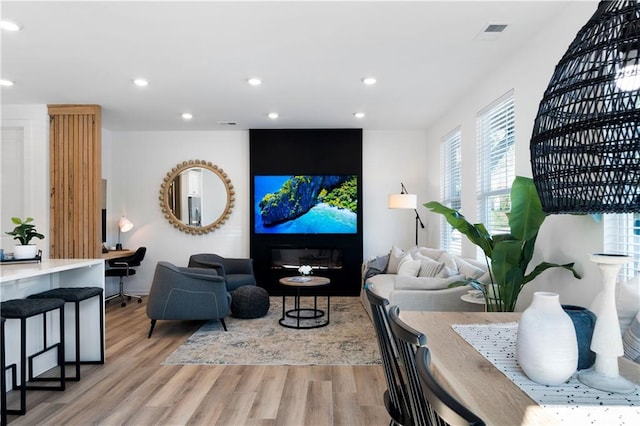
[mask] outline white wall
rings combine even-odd
[[[47,236],[49,227],[49,144],[48,132],[49,125],[46,105],[11,105],[2,107],[1,113],[2,119],[2,127],[22,129],[24,137],[23,165],[22,176],[10,176],[4,173],[0,173],[0,179],[20,182],[24,189],[23,206],[0,206],[0,222],[1,226],[0,247],[7,252],[13,252],[14,240],[3,232],[14,230],[14,226],[10,220],[11,216],[33,217],[37,230]],[[45,236],[44,240],[33,239],[32,241],[43,253],[43,257],[48,258],[49,252],[49,242]]]
[[[434,146],[439,144],[442,137],[460,125],[462,132],[462,212],[471,222],[476,220],[475,120],[477,112],[511,89],[515,89],[516,127],[516,174],[530,177],[532,173],[530,166],[529,143],[538,106],[556,65],[579,30],[591,16],[597,5],[594,3],[585,8],[583,3],[571,13],[564,14],[562,19],[542,30],[507,63],[499,64],[491,75],[487,75],[482,84],[470,89],[464,98],[454,102],[454,107],[429,128],[428,139]],[[562,263],[575,261],[577,268],[584,276],[582,280],[575,280],[569,272],[558,270],[547,271],[525,287],[518,303],[518,309],[524,309],[530,303],[533,291],[543,289],[560,293],[561,302],[589,306],[594,296],[600,289],[601,278],[598,269],[589,260],[589,254],[603,250],[603,227],[589,216],[549,216],[541,228],[537,243],[533,266],[542,261]],[[439,178],[438,155],[430,155],[426,175],[429,191],[427,196],[435,200],[439,199],[438,186]],[[463,255],[475,257],[476,247],[465,239],[463,246]],[[439,229],[439,216],[427,212],[430,222]],[[438,245],[439,230],[433,229],[431,244]]]
[[[130,248],[147,246],[147,256],[137,274],[128,280],[127,287],[133,293],[147,294],[152,280],[155,264],[162,259],[185,267],[191,254],[208,252],[230,257],[248,257],[250,224],[249,135],[247,131],[212,131],[208,132],[111,132],[109,143],[103,143],[103,153],[110,151],[111,159],[103,162],[103,166],[111,164],[111,172],[103,171],[103,176],[108,176],[108,203],[109,245],[117,243],[117,221],[121,215],[127,216],[135,225],[133,230],[121,236],[123,246]],[[413,244],[415,237],[415,216],[412,211],[387,209],[388,193],[399,192],[401,180],[412,192],[419,194],[425,193],[423,161],[427,154],[424,131],[366,131],[363,136],[363,202],[364,258],[387,252],[393,244],[405,247]],[[236,197],[235,207],[228,221],[212,233],[200,236],[188,235],[173,228],[161,213],[159,203],[160,185],[168,172],[180,162],[197,159],[209,161],[224,169],[234,186]],[[108,284],[109,292],[115,291],[117,279]],[[426,233],[421,230],[421,241]]]
[[[121,242],[125,248],[147,247],[147,255],[136,275],[128,280],[127,287],[130,292],[145,294],[150,287],[155,266],[158,261],[168,261],[180,266],[186,266],[191,254],[208,252],[230,257],[247,257],[249,253],[249,155],[248,131],[213,131],[209,132],[111,132],[111,171],[108,183],[110,198],[108,205],[109,245],[116,245],[118,236],[116,223],[123,214],[134,223],[134,229],[121,235]],[[160,187],[166,174],[181,162],[196,159],[208,161],[222,168],[229,178],[235,190],[235,205],[229,218],[222,227],[207,235],[193,235],[184,233],[174,228],[163,216],[159,203]],[[118,280],[114,279],[109,287],[114,288]]]
[[[363,241],[364,249],[363,258],[366,259],[389,252],[392,245],[405,248],[415,245],[415,213],[411,210],[394,210],[387,207],[388,194],[401,192],[401,181],[410,193],[418,194],[418,206],[426,201],[427,185],[424,177],[426,172],[425,162],[428,154],[426,131],[363,131]],[[425,228],[419,228],[419,245],[426,245],[431,229],[430,224],[425,219],[424,213],[419,212]]]

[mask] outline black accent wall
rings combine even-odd
[[[297,271],[286,270],[271,268],[273,248],[316,249],[340,249],[343,257],[341,268],[317,271],[313,273],[331,278],[331,284],[318,293],[345,296],[356,296],[360,293],[363,245],[362,238],[362,129],[255,129],[250,131],[250,192],[251,220],[250,249],[258,285],[268,290],[271,295],[290,294],[291,290],[278,284],[278,280],[285,276],[297,275]],[[254,208],[255,204],[254,175],[357,175],[358,181],[357,233],[353,234],[255,234]]]

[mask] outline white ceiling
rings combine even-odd
[[[202,130],[267,128],[305,128],[424,129],[492,69],[519,49],[553,19],[561,19],[577,11],[589,17],[598,4],[594,1],[531,1],[372,1],[295,1],[283,2],[261,1],[135,2],[115,1],[107,2],[1,1],[2,18],[20,22],[24,29],[15,33],[1,32],[1,76],[16,83],[2,90],[2,104],[100,104],[103,108],[103,126],[110,130]],[[478,39],[484,27],[490,23],[510,25],[500,36],[492,40]],[[150,85],[142,89],[131,84],[135,77],[148,78]],[[375,76],[379,82],[370,88],[359,81],[365,76]],[[263,85],[256,87],[248,86],[246,79],[253,76],[262,77]],[[187,123],[179,116],[186,111],[193,113],[194,119]],[[274,121],[265,117],[268,111],[278,111],[280,118]],[[355,111],[364,111],[367,117],[358,120],[352,116]],[[231,121],[238,124],[232,127],[218,124]]]

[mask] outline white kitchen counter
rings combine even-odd
[[[36,263],[0,264],[0,301],[24,298],[32,294],[60,287],[101,287],[104,291],[104,259],[51,259]],[[100,310],[104,311],[104,305],[99,302],[98,298],[92,298],[80,303],[81,317],[81,360],[100,360],[100,335],[98,327],[104,328],[104,322],[100,324]],[[6,321],[7,365],[19,361],[19,321],[10,319]],[[75,314],[73,304],[65,304],[65,332],[66,340],[65,351],[66,361],[75,360],[75,326],[74,322]],[[30,354],[36,352],[42,348],[42,319],[30,319],[27,323],[27,349]],[[55,350],[40,357],[34,365],[35,373],[39,374],[55,365]],[[47,335],[51,343],[59,340],[57,319],[58,313],[48,313]]]

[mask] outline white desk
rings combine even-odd
[[[36,263],[27,263],[0,265],[0,301],[23,298],[33,294],[59,287],[99,287],[104,289],[104,259],[51,259]],[[104,331],[104,323],[99,324],[99,310],[104,310],[104,305],[99,302],[98,297],[81,302],[81,352],[83,360],[100,360],[100,335],[97,330],[99,325]],[[6,364],[16,363],[19,359],[19,324],[17,320],[6,320]],[[73,305],[67,304],[65,308],[65,329],[66,339],[65,352],[67,361],[75,360],[75,347],[74,343],[75,329],[74,320],[75,314]],[[41,349],[43,332],[41,320],[32,319],[27,322],[27,352],[32,353]],[[34,373],[39,374],[55,366],[55,350],[36,359],[34,363]],[[50,313],[51,320],[47,321],[47,336],[51,339],[49,343],[59,341],[57,313]]]

